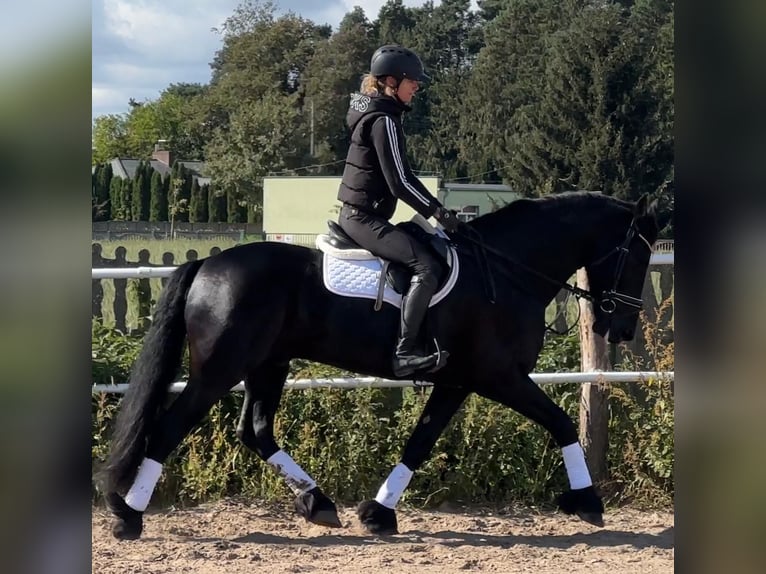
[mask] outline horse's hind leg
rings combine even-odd
[[[295,505],[296,511],[308,521],[322,526],[341,527],[335,504],[320,490],[315,481],[277,444],[273,432],[274,420],[280,401],[289,366],[289,362],[262,364],[247,374],[245,381],[245,398],[239,423],[237,429],[237,435],[243,443],[277,471],[285,480],[288,486],[296,494]]]
[[[146,457],[140,466],[132,486],[124,499],[118,493],[109,493],[107,502],[116,519],[113,524],[112,530],[115,537],[121,539],[135,539],[140,537],[142,530],[142,518],[161,473],[163,463],[184,438],[222,396],[236,383],[236,379],[205,379],[197,372],[192,372],[186,387],[167,410],[158,419],[148,438]]]
[[[563,493],[559,498],[558,503],[561,510],[568,514],[576,514],[583,520],[597,526],[603,526],[603,503],[593,486],[582,448],[579,442],[577,430],[571,418],[526,374],[521,374],[510,382],[498,376],[493,382],[477,390],[478,394],[508,406],[547,429],[561,449],[570,484],[570,490]]]

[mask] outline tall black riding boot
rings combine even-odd
[[[412,278],[408,293],[403,297],[402,304],[399,337],[393,361],[393,369],[395,376],[400,377],[406,376],[419,371],[435,370],[443,365],[444,361],[449,354],[445,351],[424,355],[417,347],[417,337],[436,287],[433,283],[427,280],[423,281],[419,275]]]

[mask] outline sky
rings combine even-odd
[[[124,113],[129,110],[128,101],[131,97],[138,101],[157,98],[162,90],[172,83],[193,82],[206,83],[211,78],[209,65],[221,44],[221,38],[210,28],[219,27],[241,0],[92,0],[92,117],[115,113]],[[336,28],[344,15],[355,6],[363,7],[369,19],[375,19],[385,0],[276,0],[280,11],[291,11],[319,24],[330,24]],[[422,5],[425,0],[404,0],[404,4],[410,6]]]

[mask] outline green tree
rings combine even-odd
[[[154,170],[151,178],[150,197],[150,212],[149,221],[168,221],[168,210],[167,193],[163,183],[163,178],[159,171]]]
[[[131,214],[133,221],[148,221],[151,195],[151,173],[153,170],[149,162],[140,161],[136,169],[133,180],[132,191]]]
[[[234,188],[230,188],[226,194],[227,223],[239,223],[246,222],[247,218],[246,211],[247,202],[243,200]]]
[[[108,208],[108,202],[105,204],[99,201],[99,183],[100,173],[102,166],[98,165],[92,173],[92,191],[91,195],[92,205],[92,221],[99,221],[104,220],[107,215],[106,211]]]
[[[227,201],[226,194],[222,192],[211,184],[208,188],[208,222],[225,222],[227,219]]]
[[[475,181],[498,182],[508,178],[505,168],[524,141],[522,137],[516,137],[519,110],[526,105],[533,105],[543,95],[546,60],[546,47],[552,36],[566,25],[581,3],[576,0],[501,0],[494,2],[483,2],[481,27],[483,32],[483,46],[472,69],[471,77],[463,94],[463,107],[456,119],[461,136],[459,144],[460,155],[467,164],[467,168]],[[532,195],[527,185],[522,191]]]
[[[175,224],[179,221],[188,221],[188,200],[181,197],[182,190],[184,183],[182,176],[182,167],[176,162],[172,171],[169,181],[170,188],[168,194],[168,210],[171,227],[171,237],[175,237]],[[180,219],[186,214],[186,219]]]
[[[255,202],[261,186],[261,178],[272,172],[284,172],[301,164],[307,141],[298,100],[298,94],[283,95],[274,93],[266,95],[261,101],[239,109],[231,117],[228,131],[218,130],[208,147],[206,168],[212,180],[225,189],[235,202],[246,201]]]
[[[209,184],[201,184],[199,192],[199,203],[197,211],[197,221],[202,222],[209,222],[209,200],[208,196],[210,187]]]
[[[122,192],[123,180],[119,177],[113,177],[110,183],[110,187],[109,194],[110,198],[109,207],[110,207],[109,214],[109,220],[119,220],[124,210],[122,202],[123,197]]]
[[[92,133],[92,165],[105,163],[116,157],[131,157],[128,136],[127,118],[125,114],[111,114],[97,117],[93,120]]]
[[[109,219],[111,211],[110,202],[110,189],[113,176],[113,171],[110,163],[106,163],[97,165],[92,176],[92,193],[93,221],[104,221]]]
[[[464,95],[480,45],[476,32],[478,20],[475,14],[471,12],[469,0],[443,0],[441,4],[435,7],[430,3],[412,10],[416,23],[417,34],[413,38],[410,45],[420,56],[431,79],[417,94],[412,106],[413,110],[405,116],[404,126],[408,134],[408,148],[415,169],[439,174],[449,179],[466,175],[467,167],[460,154],[458,120],[465,112]]]
[[[411,9],[403,5],[403,0],[388,0],[381,7],[374,25],[379,44],[399,44],[407,46],[411,43],[410,41],[416,26],[416,20]]]
[[[128,178],[122,179],[122,181],[120,204],[120,209],[118,213],[118,220],[128,221],[132,220],[133,181]]]
[[[202,196],[202,189],[199,184],[198,178],[194,177],[192,183],[190,197],[189,222],[207,222],[207,198]]]
[[[184,206],[184,209],[177,212],[176,221],[185,222],[190,222],[191,196],[193,177],[191,170],[181,163],[179,166],[179,177],[181,183],[178,192],[178,198],[179,204]]]
[[[223,46],[212,63],[210,98],[214,128],[205,151],[208,174],[236,203],[256,201],[262,177],[270,172],[280,172],[304,165],[309,151],[309,120],[303,112],[304,103],[300,88],[302,75],[317,45],[330,36],[331,30],[291,14],[276,18],[274,5],[267,2],[243,2],[219,30],[223,38]]]
[[[345,157],[351,139],[345,121],[349,103],[349,95],[359,89],[362,74],[369,69],[370,58],[378,43],[373,27],[361,8],[356,7],[343,18],[336,33],[329,39],[318,44],[315,52],[301,79],[304,96],[303,114],[310,122],[313,116],[314,146],[314,156],[305,160],[310,163],[331,164],[318,169],[313,173],[330,175],[342,173],[343,163],[332,163]]]
[[[157,100],[144,102],[141,106],[133,107],[127,119],[127,137],[130,150],[139,158],[148,158],[158,140],[166,140],[177,156],[186,159],[202,158],[204,153],[204,141],[207,136],[205,107],[206,89],[198,84],[173,84],[161,93]]]
[[[643,192],[654,192],[666,181],[672,170],[672,133],[660,107],[663,97],[653,77],[653,70],[658,64],[654,53],[657,36],[669,12],[657,9],[663,2],[643,3],[633,5],[632,11],[619,4],[588,4],[572,18],[567,27],[551,38],[548,44],[543,88],[535,102],[521,109],[513,154],[507,173],[517,189],[545,193],[575,189],[593,189],[625,199],[636,200]]]

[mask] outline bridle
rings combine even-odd
[[[488,245],[483,241],[478,231],[468,225],[461,225],[457,232],[461,236],[469,241],[479,248],[480,269],[487,289],[490,302],[495,303],[495,288],[491,270],[486,259],[486,253],[490,253],[509,264],[521,269],[563,289],[571,293],[576,297],[585,299],[598,306],[602,311],[608,315],[614,314],[620,304],[629,308],[633,312],[641,309],[643,305],[643,300],[618,291],[627,258],[631,256],[630,245],[635,237],[639,237],[651,252],[653,246],[639,231],[634,217],[631,222],[623,242],[604,255],[598,258],[585,267],[593,267],[601,264],[616,253],[618,258],[611,289],[602,292],[599,298],[590,291],[552,278],[543,273],[524,264]]]
[[[588,267],[592,267],[601,264],[616,253],[618,257],[612,289],[603,292],[598,303],[601,310],[608,315],[612,315],[616,310],[619,303],[636,311],[641,309],[643,305],[643,300],[617,291],[627,259],[631,255],[630,244],[635,236],[641,239],[652,254],[652,244],[638,231],[635,218],[631,222],[625,238],[621,244],[613,249],[604,256],[591,263]],[[590,302],[596,303],[595,298],[588,292]]]

